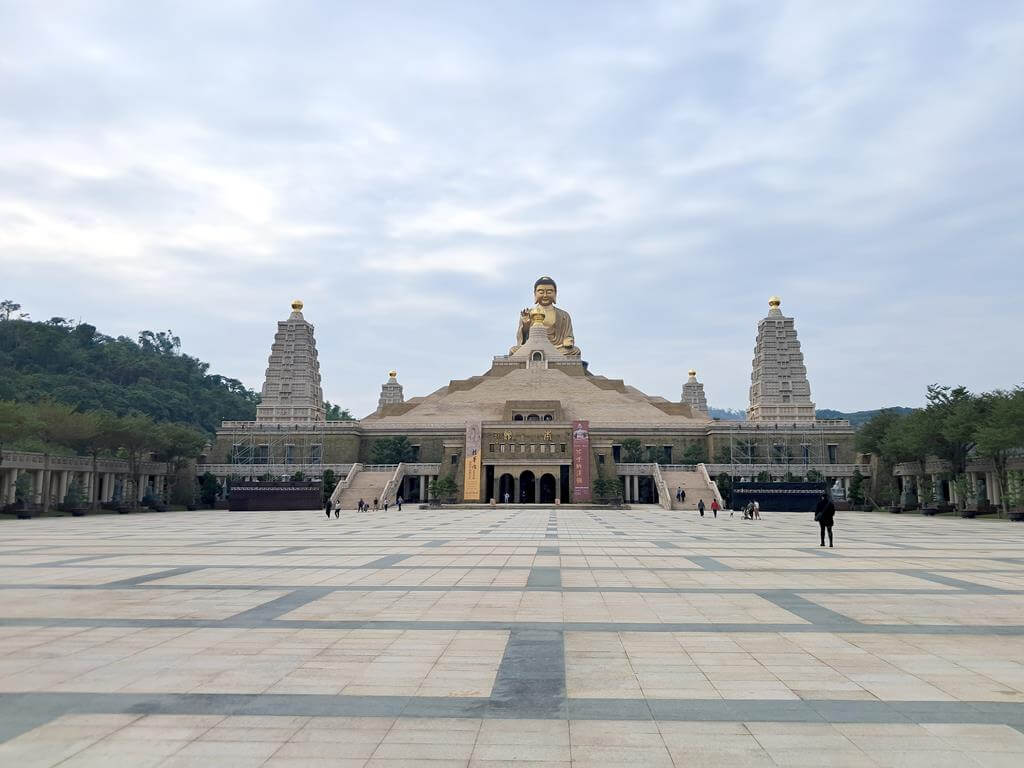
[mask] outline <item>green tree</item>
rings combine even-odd
[[[34,409],[27,405],[10,401],[0,401],[0,465],[2,467],[4,444],[38,432],[39,424]]]
[[[859,505],[864,502],[863,484],[864,478],[859,469],[855,468],[852,475],[848,488],[848,492],[849,500],[852,504]]]
[[[694,464],[707,463],[708,459],[706,445],[702,442],[694,442],[687,446],[683,453],[682,459],[684,464]]]
[[[458,493],[458,486],[452,475],[441,475],[431,481],[429,487],[429,493],[435,499],[450,503],[455,500]]]
[[[883,409],[857,430],[855,444],[857,452],[880,456],[884,455],[884,448],[886,439],[890,431],[904,416],[892,409]]]
[[[644,460],[644,450],[640,440],[633,438],[628,438],[622,441],[621,449],[622,461],[625,463],[642,463]]]
[[[23,505],[30,503],[31,499],[31,480],[27,473],[20,473],[15,482],[15,503]]]
[[[170,499],[172,503],[188,506],[194,504],[194,473],[189,471],[189,461],[198,458],[207,440],[206,435],[191,426],[175,423],[164,423],[157,426],[156,438],[161,459],[168,462],[171,469],[172,484],[170,490]]]
[[[325,502],[332,494],[338,482],[335,473],[332,469],[329,468],[324,470],[322,477],[322,501]]]
[[[215,505],[218,496],[221,491],[221,487],[216,478],[211,472],[205,472],[202,477],[200,483],[200,496],[202,503],[211,508]]]
[[[343,409],[338,405],[325,400],[324,403],[327,421],[355,421],[355,418],[348,409]]]
[[[954,475],[965,474],[968,458],[975,447],[977,429],[988,406],[988,400],[974,395],[962,386],[953,388],[937,385],[929,385],[927,395],[928,405],[926,410],[932,414],[934,422],[934,446],[931,452],[950,463]]]
[[[11,315],[21,309],[21,305],[9,299],[0,301],[0,320],[4,321],[8,321],[11,319]]]
[[[128,501],[130,506],[137,507],[138,489],[140,478],[140,464],[144,455],[160,449],[160,440],[155,423],[150,417],[138,414],[112,419],[109,425],[109,439],[111,445],[117,445],[127,458],[129,463],[129,484]]]
[[[719,489],[726,507],[731,507],[731,500],[733,483],[733,479],[731,475],[723,472],[718,474],[714,480]]]
[[[404,435],[399,437],[382,438],[373,443],[370,453],[370,464],[396,464],[413,461],[415,456],[415,450]]]
[[[596,475],[591,482],[593,498],[599,502],[606,503],[622,496],[622,487],[621,483],[617,477],[611,477],[607,476],[599,464]]]
[[[1010,392],[996,391],[983,396],[988,401],[984,410],[984,415],[976,429],[975,438],[978,455],[992,460],[995,471],[1003,512],[1008,513],[1010,507],[1009,488],[1008,461],[1017,452],[1024,448],[1024,389],[1018,388]]]

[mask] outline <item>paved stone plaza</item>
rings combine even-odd
[[[760,523],[643,507],[620,511],[541,508],[419,510],[408,506],[400,513],[344,514],[339,521],[316,512],[247,513],[204,512],[0,522],[0,766],[461,766],[540,765],[747,766],[1021,766],[1024,761],[1024,529],[1005,522],[839,513],[836,550],[820,549],[810,515],[767,513]]]

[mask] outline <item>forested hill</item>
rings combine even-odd
[[[138,411],[156,420],[187,423],[212,433],[223,419],[253,420],[258,396],[237,380],[208,373],[209,364],[180,352],[180,340],[170,332],[142,331],[137,341],[123,336],[115,338],[99,334],[94,326],[55,318],[44,322],[0,318],[0,399],[35,402],[47,398],[73,405],[83,410],[102,409],[121,414]]]
[[[830,409],[818,409],[816,413],[817,419],[846,419],[855,427],[859,427],[870,420],[882,410],[889,410],[901,414],[905,414],[915,410],[908,407],[897,406],[889,408],[852,412],[843,412]],[[711,417],[731,421],[745,420],[745,412],[741,410],[713,408],[709,409]]]

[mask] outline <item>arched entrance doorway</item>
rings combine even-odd
[[[498,499],[501,503],[505,503],[507,494],[508,502],[513,503],[516,501],[515,496],[515,480],[513,475],[507,473],[500,476],[498,486]]]
[[[532,471],[526,470],[520,474],[520,503],[536,503],[535,475]]]
[[[540,479],[540,503],[545,504],[553,504],[556,497],[556,480],[552,474],[544,473]]]

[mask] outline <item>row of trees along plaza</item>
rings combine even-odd
[[[904,414],[883,410],[857,432],[857,450],[873,456],[879,470],[873,473],[867,500],[878,506],[897,506],[902,498],[893,473],[898,463],[913,462],[922,469],[917,481],[916,499],[902,499],[905,506],[917,505],[926,510],[931,509],[939,493],[925,467],[937,459],[943,469],[937,474],[941,482],[949,484],[956,492],[957,504],[962,511],[970,498],[981,506],[980,485],[970,481],[968,463],[974,460],[989,460],[998,490],[1002,512],[1006,515],[1012,509],[1024,507],[1024,470],[1010,468],[1011,461],[1024,457],[1024,388],[975,394],[962,387],[928,386],[926,407]]]

